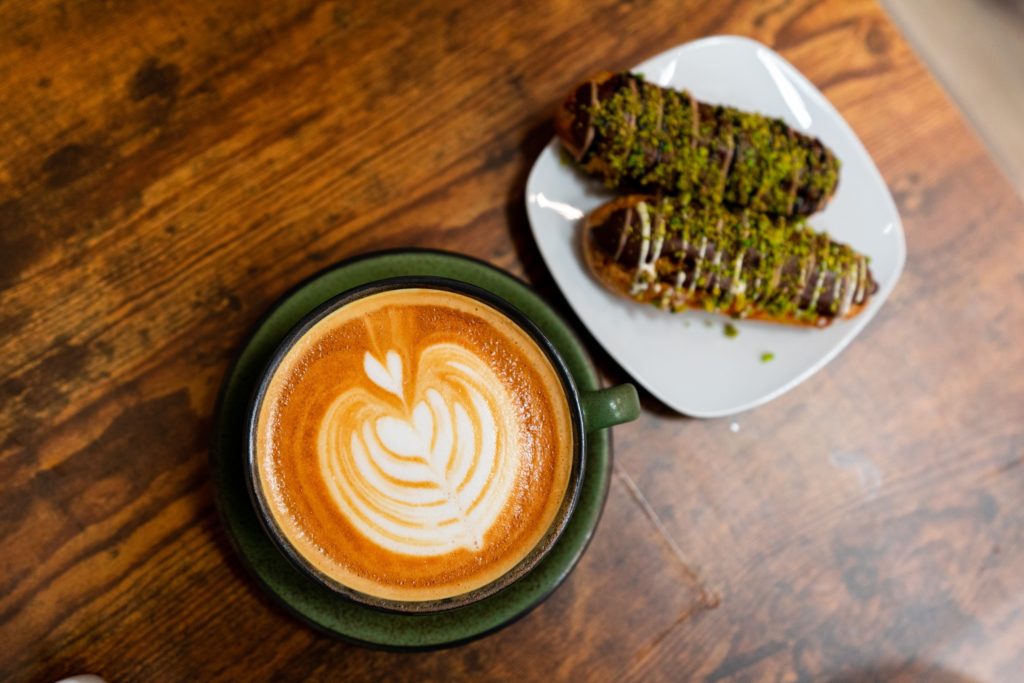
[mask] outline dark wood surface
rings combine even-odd
[[[298,680],[828,680],[1024,681],[1024,209],[959,115],[875,4],[867,2],[484,2],[432,0],[420,3],[91,2],[14,0],[0,9],[0,680],[46,681],[86,670],[115,681]],[[616,430],[616,463],[608,505],[593,544],[570,580],[531,615],[500,633],[456,650],[407,655],[361,650],[313,632],[273,605],[246,576],[226,543],[213,505],[206,462],[218,385],[247,331],[281,292],[331,262],[372,249],[413,245],[446,248],[477,256],[527,278],[575,323],[530,239],[521,197],[528,168],[551,133],[550,112],[569,86],[598,69],[625,67],[680,42],[716,32],[750,35],[775,47],[826,93],[864,141],[894,193],[906,225],[909,255],[902,281],[876,320],[835,362],[795,391],[736,419],[697,421],[680,417],[646,395],[641,420]],[[627,376],[587,339],[608,382]]]

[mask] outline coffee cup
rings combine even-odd
[[[425,613],[457,608],[485,599],[521,579],[551,551],[572,515],[584,476],[588,433],[637,418],[640,408],[634,387],[628,384],[592,392],[578,390],[557,349],[521,311],[487,290],[453,279],[416,276],[380,280],[352,289],[324,303],[299,322],[280,344],[262,374],[248,411],[246,473],[249,492],[261,523],[274,544],[299,570],[343,597],[375,609],[407,613]]]

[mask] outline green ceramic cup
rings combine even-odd
[[[630,383],[604,389],[582,390],[577,387],[572,375],[557,348],[530,319],[508,301],[485,289],[459,280],[433,276],[400,276],[373,281],[339,294],[313,310],[297,323],[278,346],[262,373],[251,401],[246,420],[246,476],[249,494],[258,517],[267,534],[281,552],[294,566],[311,579],[346,599],[375,610],[412,614],[434,613],[467,606],[485,599],[510,586],[527,574],[547,555],[565,530],[578,500],[586,466],[587,434],[636,419],[641,411],[635,388]],[[315,325],[328,315],[364,297],[387,291],[422,288],[446,291],[471,297],[503,314],[527,333],[547,356],[559,377],[573,422],[573,452],[569,481],[560,508],[548,530],[535,547],[513,568],[495,581],[470,592],[440,600],[409,602],[383,599],[354,590],[314,567],[302,556],[276,522],[266,498],[257,465],[257,418],[265,393],[276,370],[291,348]]]

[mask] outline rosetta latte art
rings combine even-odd
[[[366,351],[363,364],[366,382],[355,382],[330,405],[319,427],[318,448],[320,471],[337,506],[359,532],[378,545],[393,552],[417,556],[438,556],[460,549],[479,551],[484,545],[484,537],[509,501],[520,468],[514,404],[504,384],[481,358],[456,343],[441,343],[422,349],[415,364],[415,376],[405,377],[402,356],[390,349],[381,360]]]
[[[405,603],[443,600],[491,586],[538,550],[563,509],[575,465],[574,416],[557,367],[526,329],[499,310],[457,292],[415,287],[374,292],[342,305],[306,329],[277,365],[266,387],[256,423],[256,461],[261,497],[288,552],[336,586],[364,595]]]

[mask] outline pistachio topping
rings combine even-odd
[[[579,105],[588,122],[585,166],[603,175],[607,185],[677,194],[684,204],[696,199],[706,204],[722,202],[776,215],[807,215],[825,206],[838,184],[839,160],[818,140],[795,131],[779,119],[697,101],[690,93],[655,86],[636,74],[619,74],[591,92],[600,94]],[[589,164],[594,158],[603,163]]]
[[[825,324],[833,318],[845,316],[854,304],[862,303],[877,287],[867,266],[867,258],[849,247],[811,229],[804,218],[773,217],[749,210],[733,211],[719,205],[685,204],[677,198],[647,198],[614,211],[605,222],[595,228],[595,244],[633,276],[629,295],[667,310],[680,311],[693,304],[706,310],[744,318],[756,312],[813,324]]]

